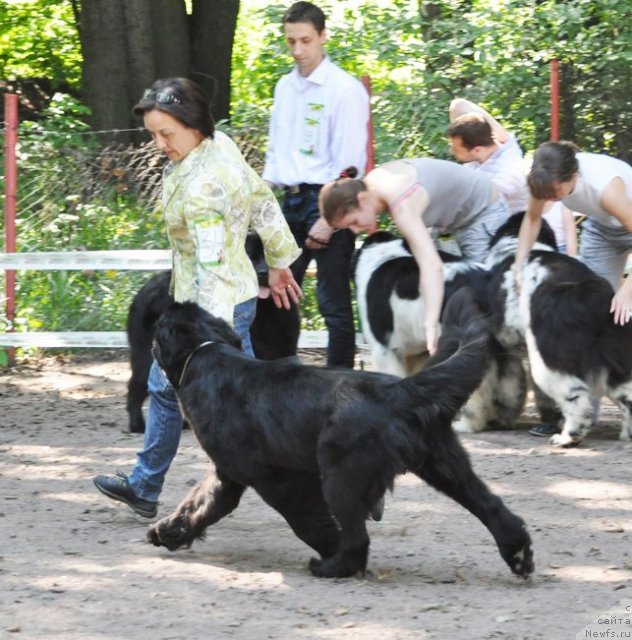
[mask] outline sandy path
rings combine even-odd
[[[369,524],[372,540],[368,575],[363,578],[324,580],[312,578],[306,568],[311,552],[253,492],[247,492],[238,511],[210,529],[207,539],[173,554],[145,543],[147,521],[99,495],[91,484],[94,474],[130,468],[142,437],[121,432],[126,423],[124,397],[128,368],[123,351],[37,360],[0,375],[0,482],[0,638],[61,640],[249,638],[258,639],[406,640],[413,639],[574,639],[582,628],[632,594],[632,492],[630,468],[631,444],[618,442],[617,412],[605,404],[602,425],[580,449],[557,450],[526,432],[530,412],[519,430],[463,436],[463,441],[479,474],[528,522],[534,541],[536,574],[526,583],[512,576],[500,558],[488,531],[472,516],[410,475],[399,478],[394,495],[387,498],[384,521]],[[166,515],[206,469],[207,459],[187,431],[161,497],[160,515]]]

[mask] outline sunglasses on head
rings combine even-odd
[[[181,99],[171,93],[163,92],[157,92],[151,89],[147,89],[143,95],[143,99],[151,99],[155,101],[160,104],[182,103]]]

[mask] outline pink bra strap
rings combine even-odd
[[[418,190],[422,188],[422,185],[415,181],[412,186],[408,188],[405,192],[400,195],[390,204],[390,208],[392,212],[402,202],[409,197]]]

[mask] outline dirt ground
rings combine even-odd
[[[94,474],[130,469],[142,437],[126,433],[125,384],[129,373],[125,350],[39,358],[0,374],[0,541],[0,638],[53,640],[158,639],[390,640],[429,639],[471,640],[497,638],[521,640],[608,637],[587,635],[583,628],[632,595],[632,487],[629,480],[632,444],[618,442],[618,411],[605,403],[600,426],[580,448],[559,451],[526,431],[535,418],[531,404],[518,430],[461,436],[479,474],[528,523],[534,544],[536,572],[529,582],[513,577],[499,556],[489,533],[472,515],[409,475],[399,478],[393,495],[388,496],[383,521],[368,523],[372,539],[367,576],[336,580],[315,579],[306,570],[312,551],[294,537],[282,519],[250,491],[235,512],[215,526],[190,549],[173,553],[145,542],[148,521],[100,495],[91,483]],[[190,431],[186,431],[161,498],[159,517],[169,513],[209,464]]]

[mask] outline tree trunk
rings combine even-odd
[[[153,58],[155,66],[155,79],[174,77],[187,76],[190,68],[190,16],[187,16],[185,3],[181,0],[150,0],[151,4],[150,23],[145,27],[151,31],[153,39]]]
[[[573,91],[574,79],[574,68],[571,62],[564,62],[559,66],[561,67],[559,92],[560,92],[561,111],[560,116],[560,139],[565,140],[576,140],[575,116],[573,107],[574,101]]]
[[[232,51],[239,8],[239,0],[193,0],[192,29],[192,53],[190,77],[202,86],[211,100],[212,110],[215,120],[230,119],[230,84]]]
[[[105,142],[118,142],[126,144],[132,141],[138,142],[145,137],[128,130],[140,126],[130,112],[146,89],[159,77],[188,76],[189,62],[189,35],[184,0],[82,0],[79,29],[83,56],[83,101],[93,110],[89,123],[96,130],[116,130],[99,138]]]
[[[125,18],[123,4],[124,0],[84,0],[82,5],[80,30],[82,50],[84,61],[82,70],[83,88],[83,99],[93,112],[89,120],[93,129],[106,130],[117,128],[128,128],[130,121],[127,87],[126,56]]]

